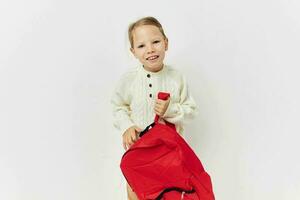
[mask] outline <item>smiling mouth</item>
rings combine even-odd
[[[158,58],[160,56],[157,55],[155,56],[151,56],[145,59],[148,60],[154,60]]]

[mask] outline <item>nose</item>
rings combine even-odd
[[[153,45],[149,44],[151,45],[148,45],[147,49],[147,53],[150,54],[154,52],[154,48]]]

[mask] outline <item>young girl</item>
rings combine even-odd
[[[114,126],[118,128],[122,133],[123,145],[124,149],[126,150],[139,139],[137,134],[152,123],[156,114],[160,117],[161,122],[167,121],[175,124],[177,130],[181,135],[183,132],[183,123],[189,118],[193,118],[196,112],[196,105],[193,99],[189,93],[187,84],[185,78],[176,70],[169,66],[164,64],[165,53],[168,49],[168,40],[159,21],[153,17],[145,17],[131,24],[128,30],[129,39],[131,47],[130,50],[135,57],[140,61],[141,65],[130,70],[122,76],[115,90],[111,100],[113,106]],[[138,198],[127,183],[128,200],[135,200]],[[157,99],[158,92],[166,92],[170,93],[170,99],[164,100]]]

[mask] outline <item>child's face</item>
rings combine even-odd
[[[165,56],[165,51],[166,51],[168,47],[168,43],[167,39],[164,38],[162,34],[156,26],[150,25],[141,25],[143,26],[139,26],[133,30],[133,48],[130,49],[131,51],[138,60],[143,64],[145,69],[149,71],[156,72],[162,69],[163,65],[163,61]]]

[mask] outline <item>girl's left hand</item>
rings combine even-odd
[[[164,115],[169,105],[170,101],[170,97],[166,100],[156,99],[155,103],[155,107],[154,108],[155,114],[156,114],[161,117]]]

